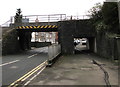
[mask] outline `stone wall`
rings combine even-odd
[[[59,37],[59,42],[61,45],[62,53],[65,54],[74,54],[74,38],[89,38],[91,44],[90,45],[90,50],[93,51],[94,49],[93,43],[94,43],[95,32],[94,27],[93,29],[89,22],[89,20],[70,20],[68,21],[62,21],[58,23],[58,29],[59,35],[58,33]]]
[[[18,38],[17,31],[14,29],[9,29],[8,27],[8,30],[2,34],[2,55],[4,55],[16,53],[20,51],[19,43]]]
[[[61,45],[61,50],[62,54],[74,54],[74,34],[73,36],[74,32],[74,28],[75,28],[73,24],[75,22],[69,21],[61,21],[63,22],[59,22],[59,30],[58,28],[59,36],[59,41]]]
[[[95,37],[95,31],[94,27],[90,24],[90,20],[88,19],[84,20],[76,20],[74,25],[76,25],[75,28],[74,33],[74,37]]]

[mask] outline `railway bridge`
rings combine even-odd
[[[22,21],[22,23],[12,23],[10,27],[11,27],[17,30],[19,39],[19,42],[21,46],[24,50],[24,46],[28,46],[27,47],[29,50],[31,47],[31,33],[34,32],[58,32],[58,43],[61,44],[61,52],[64,54],[74,54],[74,38],[87,38],[89,43],[89,50],[95,52],[95,43],[96,45],[95,38],[95,29],[90,24],[90,19],[86,16],[82,16],[82,18],[75,18],[72,16],[67,18],[65,14],[55,14],[53,15],[41,15],[27,16],[23,16]],[[46,20],[48,21],[45,21]]]

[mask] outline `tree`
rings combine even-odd
[[[18,9],[17,10],[15,17],[15,23],[22,23],[22,15],[21,14],[22,12],[20,8]]]
[[[88,11],[91,15],[90,18],[95,22],[101,21],[103,19],[102,12],[102,7],[101,3],[96,3],[94,7],[93,7]]]
[[[99,3],[97,3],[94,7],[90,9],[89,13],[91,14],[90,18],[92,23],[96,30],[100,30],[104,32],[106,32],[117,33],[119,30],[119,23],[118,12],[118,8],[117,3],[113,2],[106,2],[102,5]]]
[[[115,32],[117,33],[119,28],[119,23],[118,10],[118,6],[116,2],[110,2],[108,3],[104,3],[102,10],[103,14],[103,20],[106,25],[111,27],[110,31]]]
[[[96,3],[94,7],[93,7],[88,11],[90,14],[90,21],[92,26],[93,24],[93,26],[96,30],[97,31],[102,29],[103,31],[105,27],[105,26],[103,22],[103,18],[102,7],[103,5],[100,3]]]

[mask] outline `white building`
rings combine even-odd
[[[33,32],[32,35],[32,40],[30,41],[35,42],[48,42],[55,43],[56,41],[55,42],[56,36],[56,32]]]

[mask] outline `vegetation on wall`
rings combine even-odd
[[[120,48],[119,44],[120,42],[118,39],[115,38],[120,36],[119,24],[118,9],[118,4],[115,2],[105,2],[102,6],[100,3],[96,4],[93,8],[91,8],[89,12],[91,15],[90,19],[91,18],[90,22],[91,20],[91,25],[93,25],[96,31],[96,42],[97,54],[103,57],[111,59],[119,59],[120,57],[119,53],[120,51],[119,47]]]

